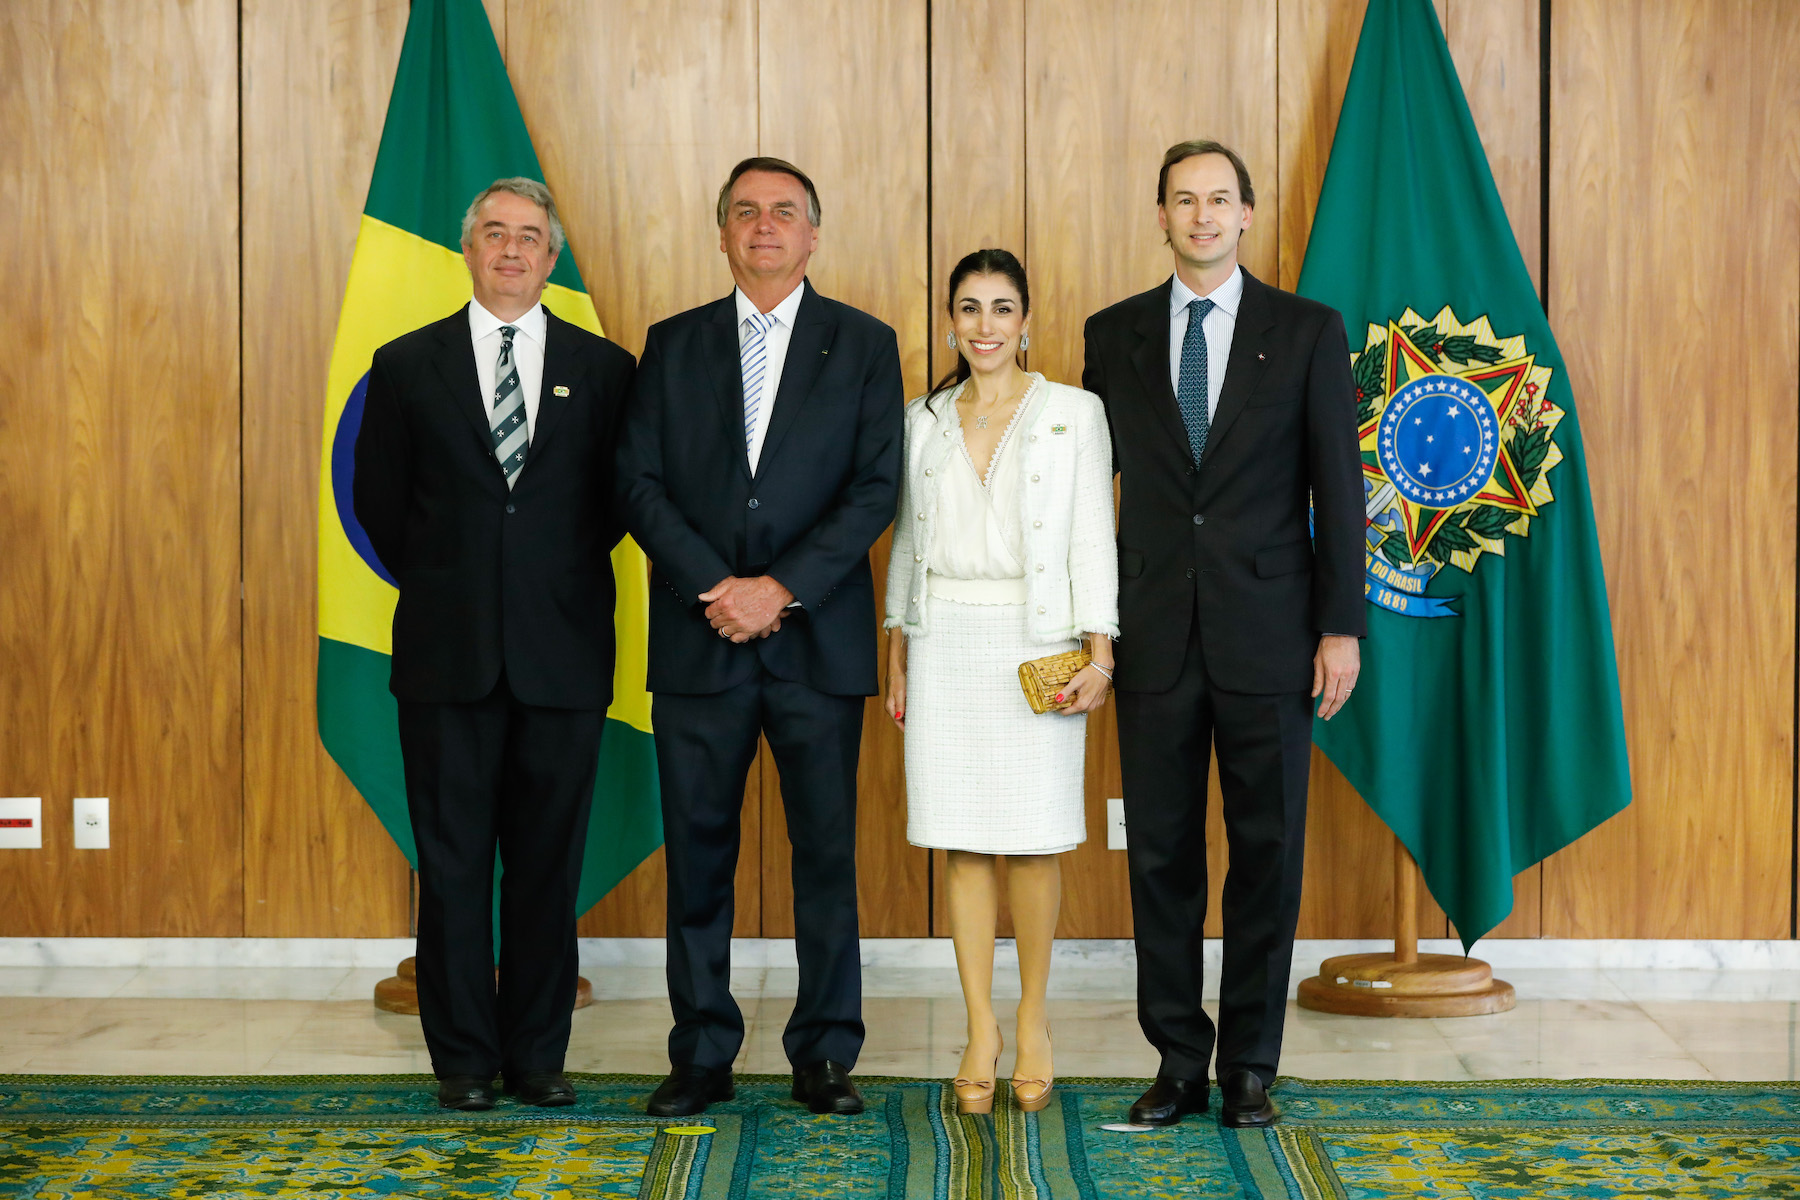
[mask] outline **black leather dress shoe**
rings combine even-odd
[[[441,1108],[465,1111],[484,1111],[494,1108],[495,1096],[491,1078],[487,1079],[462,1075],[442,1076],[438,1082],[438,1102]]]
[[[664,1117],[690,1116],[703,1112],[710,1103],[732,1099],[736,1095],[730,1067],[709,1068],[690,1064],[682,1064],[675,1067],[649,1098],[646,1109],[650,1115]]]
[[[1267,1126],[1276,1120],[1279,1114],[1269,1098],[1265,1086],[1256,1074],[1247,1068],[1236,1068],[1227,1072],[1221,1079],[1222,1105],[1220,1123],[1226,1127],[1249,1128]]]
[[[1206,1079],[1190,1080],[1170,1076],[1158,1075],[1151,1087],[1130,1108],[1129,1119],[1132,1124],[1161,1126],[1177,1124],[1184,1114],[1206,1112],[1209,1105],[1209,1086]]]
[[[544,1107],[570,1106],[576,1102],[577,1096],[571,1083],[562,1072],[530,1072],[515,1076],[506,1076],[506,1092],[525,1104]]]
[[[830,1059],[795,1069],[793,1077],[792,1098],[806,1105],[813,1113],[852,1115],[864,1111],[864,1102],[850,1077],[849,1069]]]

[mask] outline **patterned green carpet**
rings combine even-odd
[[[856,1118],[815,1117],[788,1099],[786,1078],[740,1077],[738,1098],[695,1121],[657,1121],[641,1113],[653,1077],[576,1076],[583,1100],[575,1109],[538,1110],[506,1102],[487,1115],[444,1114],[422,1077],[165,1078],[0,1076],[0,1196],[32,1198],[253,1197],[632,1197],[709,1200],[767,1197],[1040,1200],[1424,1198],[1800,1197],[1800,1085],[1662,1082],[1326,1083],[1284,1079],[1275,1091],[1287,1117],[1270,1131],[1237,1133],[1201,1116],[1153,1133],[1112,1132],[1143,1081],[1084,1079],[1059,1083],[1059,1102],[1032,1116],[999,1105],[993,1118],[961,1117],[939,1081],[861,1078],[869,1110]]]

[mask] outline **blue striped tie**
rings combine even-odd
[[[496,367],[496,385],[493,406],[490,413],[490,424],[495,456],[503,471],[509,490],[513,488],[524,463],[528,446],[528,430],[520,378],[513,353],[513,342],[518,328],[504,324],[499,330],[503,339]]]
[[[747,453],[752,446],[761,415],[764,382],[767,372],[767,332],[777,322],[773,314],[753,313],[745,322],[748,328],[740,351],[744,409],[744,425]]]
[[[1188,304],[1189,321],[1182,348],[1177,396],[1195,465],[1200,465],[1208,441],[1210,422],[1208,399],[1208,362],[1206,341],[1203,329],[1204,319],[1214,306],[1212,300],[1196,298]]]

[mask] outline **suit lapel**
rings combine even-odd
[[[702,356],[710,379],[727,440],[735,447],[735,459],[747,480],[750,475],[744,427],[744,409],[742,391],[742,378],[734,296],[728,296],[717,304],[700,326]]]
[[[795,318],[795,327],[792,332],[758,465],[770,461],[785,434],[810,396],[812,385],[828,354],[836,329],[817,294],[809,284],[803,282],[804,291]]]
[[[1266,367],[1267,331],[1274,324],[1267,302],[1267,288],[1241,267],[1244,285],[1219,401],[1210,426],[1205,458],[1211,459],[1254,393]]]
[[[1166,283],[1144,296],[1145,303],[1135,327],[1140,339],[1133,354],[1133,362],[1140,375],[1146,397],[1184,453],[1188,453],[1189,441],[1169,373],[1170,333],[1169,307],[1171,284]]]
[[[569,327],[546,309],[544,361],[536,419],[527,456],[527,468],[571,403],[571,393],[578,382],[578,369],[574,353],[574,340]],[[557,395],[558,386],[564,387],[565,394]]]
[[[478,436],[484,451],[491,454],[493,449],[491,428],[479,381],[468,321],[468,310],[466,304],[462,310],[438,323],[437,336],[442,350],[436,358],[436,366],[456,407],[464,413]]]

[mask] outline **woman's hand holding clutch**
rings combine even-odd
[[[1065,686],[1059,698],[1059,706],[1052,710],[1063,715],[1085,714],[1102,706],[1111,687],[1111,681],[1105,670],[1091,663],[1074,675]]]

